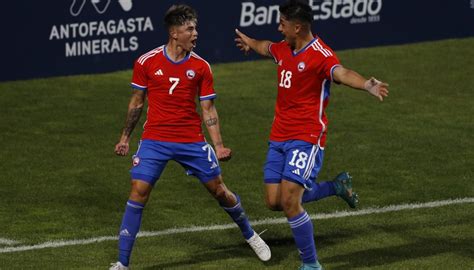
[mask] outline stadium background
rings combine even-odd
[[[327,269],[473,269],[474,157],[474,103],[474,27],[474,3],[470,1],[381,1],[369,0],[337,1],[312,1],[315,9],[314,31],[336,50],[343,64],[367,76],[373,75],[390,83],[390,97],[382,103],[342,86],[332,85],[329,112],[330,127],[321,179],[330,179],[341,170],[350,170],[361,197],[361,208],[350,212],[341,200],[333,198],[304,206],[315,218],[315,236],[321,261]],[[122,127],[130,91],[131,64],[138,55],[163,43],[166,39],[161,18],[172,1],[88,1],[71,0],[44,3],[39,1],[10,1],[3,3],[0,16],[2,33],[1,52],[3,61],[0,85],[0,269],[106,269],[108,264],[116,259],[116,236],[129,188],[130,159],[115,157],[113,148]],[[262,264],[241,239],[237,229],[226,225],[231,222],[194,178],[185,177],[180,165],[169,163],[145,211],[142,232],[132,259],[134,269],[296,269],[298,256],[287,224],[281,214],[266,210],[263,200],[262,170],[273,113],[276,83],[275,68],[270,59],[264,60],[254,54],[244,57],[235,47],[233,30],[237,27],[251,36],[279,40],[275,12],[270,19],[264,15],[281,1],[196,1],[186,1],[197,8],[200,15],[197,53],[212,62],[224,143],[234,150],[233,160],[222,164],[226,184],[240,194],[247,212],[259,231],[267,230],[262,236],[272,246],[273,258],[269,263]],[[131,145],[134,152],[139,138],[137,128]],[[78,46],[91,46],[89,51],[78,50]]]
[[[1,10],[0,22],[3,38],[0,51],[3,62],[0,81],[50,76],[93,73],[128,69],[136,57],[164,43],[167,37],[163,27],[162,18],[167,8],[176,1],[100,0],[70,0],[53,2],[31,1],[6,1]],[[464,37],[474,35],[474,3],[469,0],[446,1],[438,0],[411,1],[407,0],[390,1],[386,0],[352,0],[344,1],[310,0],[315,16],[314,31],[336,50]],[[282,36],[276,31],[278,19],[277,5],[283,1],[229,1],[223,2],[195,0],[185,1],[195,7],[199,13],[199,31],[201,38],[196,51],[212,63],[240,61],[248,59],[256,59],[256,55],[246,58],[236,52],[233,40],[235,27],[251,35],[278,41]],[[89,50],[83,51],[83,47],[88,46]]]

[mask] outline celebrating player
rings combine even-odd
[[[333,195],[339,195],[354,209],[358,202],[358,197],[352,190],[352,180],[347,172],[340,173],[333,181],[315,183],[322,164],[328,122],[325,112],[329,99],[331,81],[366,91],[381,101],[388,95],[388,85],[373,78],[367,80],[356,72],[341,65],[333,50],[311,32],[312,12],[309,4],[292,0],[280,6],[280,21],[278,29],[284,36],[284,40],[276,43],[265,40],[254,40],[236,29],[236,45],[247,54],[252,49],[261,55],[273,58],[278,66],[278,92],[267,157],[264,169],[264,180],[266,188],[266,205],[272,210],[284,212],[292,231],[302,262],[301,270],[322,269],[319,263],[314,242],[312,221],[302,206],[302,202],[314,201]]]
[[[128,269],[132,248],[141,224],[142,213],[151,191],[169,160],[174,160],[183,166],[189,174],[196,176],[240,228],[244,237],[251,247],[262,261],[267,261],[272,256],[269,247],[251,227],[243,209],[239,196],[229,190],[223,182],[218,160],[225,161],[231,159],[231,150],[225,147],[221,137],[218,116],[213,100],[216,96],[213,86],[213,78],[210,66],[206,61],[193,52],[197,39],[197,15],[194,9],[186,5],[173,5],[167,12],[164,19],[169,35],[168,43],[142,55],[135,61],[132,81],[133,93],[128,108],[127,118],[120,140],[115,147],[116,155],[127,156],[131,133],[139,119],[147,96],[148,106],[147,119],[139,148],[133,158],[133,166],[131,170],[131,190],[120,229],[118,262],[112,264],[111,269]],[[215,150],[206,142],[202,130],[200,117],[196,110],[195,96],[199,97],[203,120],[213,143]]]

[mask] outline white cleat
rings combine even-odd
[[[269,261],[271,257],[271,251],[269,247],[263,240],[255,231],[254,234],[250,239],[246,240],[250,246],[254,251],[258,257],[261,261]]]
[[[111,263],[111,268],[110,266],[109,270],[129,270],[129,267],[125,266],[120,262],[115,262],[117,263]]]

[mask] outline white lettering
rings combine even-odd
[[[97,33],[95,34],[100,35],[106,35],[107,33],[107,31],[104,23],[102,21],[101,23],[100,21],[99,26],[97,30]]]
[[[321,10],[323,14],[320,17],[321,20],[325,20],[330,18],[331,14],[331,8],[330,8],[332,3],[325,1],[321,6]]]
[[[89,36],[92,36],[93,34],[97,29],[97,23],[96,21],[92,21],[91,23],[90,21],[89,28]]]
[[[368,5],[368,11],[369,15],[377,15],[381,11],[382,5],[382,0],[370,0],[370,3]]]
[[[136,27],[134,23],[134,20],[131,18],[130,17],[127,21],[127,32],[135,32]]]
[[[92,53],[93,55],[100,54],[101,50],[100,47],[101,43],[100,40],[93,40],[92,43]]]
[[[253,13],[255,9],[255,4],[252,2],[243,2],[242,5],[240,21],[240,27],[246,27],[252,25],[254,20],[254,16]],[[246,18],[249,18],[247,21]]]
[[[83,41],[83,42],[78,43],[78,45],[81,45],[82,43],[82,50],[79,51],[81,51],[81,55],[90,55],[91,53],[91,45],[92,41],[86,42]],[[80,46],[79,48],[81,48]]]
[[[272,22],[273,14],[275,14],[275,23],[279,23],[280,18],[279,7],[280,6],[274,5],[269,7],[268,16],[267,24],[271,24]]]
[[[352,19],[351,17],[350,23],[353,24],[358,24],[365,23],[367,22],[367,18],[365,17],[353,17]]]
[[[335,19],[337,19],[341,16],[339,15],[341,14],[337,13],[338,7],[339,4],[343,4],[341,2],[341,0],[334,0],[333,4],[332,13],[332,17]]]
[[[72,38],[76,38],[76,30],[79,25],[80,24],[74,23],[69,25],[69,29],[72,29]],[[63,38],[64,37],[60,38],[63,39]],[[66,26],[65,29],[67,28]],[[69,36],[68,37],[69,39]]]
[[[309,5],[311,6],[314,13],[313,18],[315,20],[342,19],[350,19],[350,22],[358,23],[367,22],[375,22],[380,20],[380,14],[382,7],[382,0],[309,0]],[[373,17],[378,19],[368,19],[367,17],[363,19],[361,18],[366,16]]]
[[[106,27],[108,34],[116,34],[116,32],[115,21],[111,20],[109,22],[108,20]]]
[[[140,32],[142,31],[144,18],[142,17],[136,19],[137,23],[138,31]]]
[[[77,55],[77,51],[76,48],[75,43],[70,43],[72,44],[66,43],[65,46],[66,47],[65,50],[66,57],[75,56]]]
[[[344,0],[344,5],[341,10],[341,16],[344,18],[348,18],[352,16],[353,14],[353,4],[352,0]]]
[[[126,52],[130,50],[128,48],[125,44],[125,39],[123,38],[121,38],[121,43],[120,41],[121,47],[121,52]]]
[[[354,15],[360,17],[361,17],[366,15],[367,7],[367,0],[357,0],[354,6]]]
[[[139,32],[152,31],[154,30],[152,22],[150,18],[151,17],[146,17],[145,20],[145,24],[143,28],[143,30],[139,29]],[[138,17],[137,20],[139,19]]]
[[[127,33],[124,22],[122,21],[124,20],[120,20],[118,23],[117,30],[116,29],[116,34],[125,33]]]
[[[279,22],[279,5],[264,6],[260,6],[256,8],[255,4],[252,2],[242,2],[242,5],[240,21],[240,27],[247,27],[253,25],[260,25],[271,24],[274,20],[275,24]]]
[[[79,37],[84,38],[98,36],[122,34],[132,34],[138,32],[154,31],[154,27],[150,17],[139,17],[135,18],[130,18],[126,20],[120,19],[121,20],[98,21],[75,23],[60,25],[53,25],[50,32],[49,40],[57,39],[56,40],[75,38]]]
[[[101,52],[102,54],[106,53],[110,53],[109,44],[110,46],[110,41],[107,39],[102,39],[101,42],[101,50],[102,48]]]
[[[60,38],[59,35],[57,28],[54,24],[53,27],[50,33],[49,40],[52,40],[53,38],[58,39]]]
[[[380,16],[378,15],[374,15],[372,16],[368,16],[368,21],[371,22],[379,22],[380,20]]]
[[[134,36],[133,36],[129,38],[130,46],[130,50],[132,51],[136,51],[138,49],[139,45],[138,41],[138,37]]]
[[[81,23],[79,26],[79,35],[82,37],[87,37],[88,35],[88,24],[86,23]]]
[[[65,57],[71,57],[88,55],[92,55],[116,53],[134,51],[138,49],[139,45],[138,41],[138,37],[132,35],[128,40],[123,37],[119,38],[107,39],[98,39],[81,41],[69,42],[65,42]]]
[[[139,47],[139,42],[138,37],[134,35],[127,37],[122,35],[150,31],[154,31],[154,27],[150,17],[138,17],[134,18],[122,19],[117,20],[99,21],[82,22],[52,26],[49,36],[49,40],[68,40],[65,44],[65,56],[68,57],[117,53],[124,53],[132,51],[137,51]],[[100,36],[104,38],[89,39],[95,36]],[[107,37],[105,36],[120,35],[116,37]]]
[[[120,47],[119,43],[117,39],[114,39],[112,42],[111,50],[112,54],[114,52],[120,52]]]
[[[256,9],[256,13],[257,13],[255,17],[255,25],[263,25],[267,23],[267,8],[262,6]]]

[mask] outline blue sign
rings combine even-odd
[[[158,1],[130,0],[65,0],[48,2],[31,1],[4,1],[2,8],[0,22],[2,36],[1,51],[2,66],[0,76],[1,81],[64,75],[99,73],[131,68],[134,60],[142,54],[165,43],[168,37],[163,24],[163,17],[166,11],[176,1],[162,0]],[[408,0],[308,0],[314,12],[313,32],[319,35],[335,50],[474,36],[474,0],[451,1],[433,0],[412,1]],[[198,25],[199,37],[196,52],[211,63],[259,59],[257,55],[244,56],[234,45],[235,27],[254,38],[278,41],[283,37],[277,30],[279,18],[278,9],[281,0],[223,1],[190,0],[185,2],[195,8],[199,13]]]

